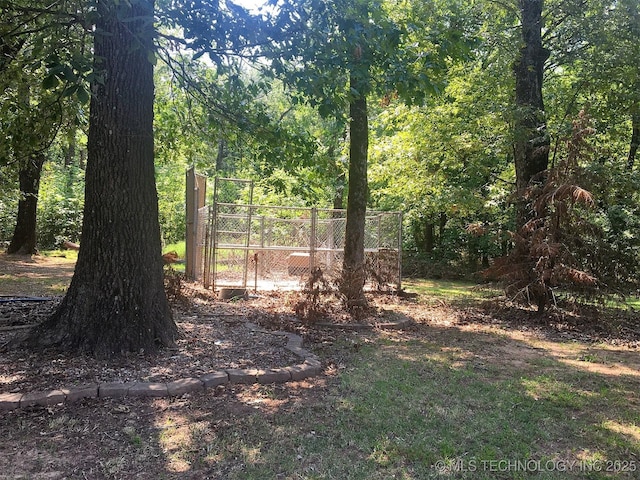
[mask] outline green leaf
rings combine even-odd
[[[71,96],[76,93],[79,87],[78,85],[71,85],[64,90],[62,94],[63,97],[67,97]]]
[[[88,92],[84,87],[85,86],[78,86],[78,88],[76,92],[76,95],[78,99],[82,104],[86,104],[89,102],[90,96]]]
[[[58,86],[60,82],[56,76],[55,74],[49,74],[43,79],[42,86],[45,89],[49,90],[53,89]]]
[[[66,65],[65,64],[62,68],[62,72],[61,72],[64,79],[65,80],[69,82],[76,82],[78,78],[70,66]]]

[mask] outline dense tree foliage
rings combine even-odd
[[[1,91],[0,118],[3,134],[0,140],[0,165],[4,166],[6,175],[17,172],[19,182],[17,213],[12,237],[7,252],[28,254],[36,252],[36,217],[41,171],[58,134],[64,135],[68,132],[74,132],[82,123],[82,104],[88,101],[88,93],[80,78],[89,68],[82,52],[86,45],[86,33],[82,25],[75,20],[74,15],[63,12],[66,5],[58,4],[52,5],[37,2],[7,2],[3,4],[0,31],[2,57],[0,61],[0,87]]]
[[[368,178],[369,143],[369,98],[374,94],[387,95],[391,92],[410,104],[418,102],[437,89],[449,64],[462,55],[468,45],[461,19],[466,17],[446,7],[429,2],[409,3],[400,8],[393,2],[362,0],[351,2],[328,2],[320,0],[281,4],[276,24],[284,25],[284,31],[276,31],[269,48],[265,50],[271,72],[283,77],[297,95],[294,99],[315,105],[322,116],[348,117],[349,157],[346,231],[341,290],[350,306],[364,306],[365,258],[364,246],[366,209],[369,197]]]

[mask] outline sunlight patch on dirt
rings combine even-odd
[[[75,268],[75,260],[59,257],[31,256],[11,256],[4,254],[0,254],[0,291],[1,295],[26,295],[41,296],[60,295],[65,291],[69,284]]]
[[[18,373],[17,373],[13,375],[0,375],[0,391],[3,391],[3,387],[7,385],[9,385],[13,383],[24,381],[25,377],[18,372]]]
[[[618,377],[621,376],[631,376],[640,377],[640,371],[636,368],[626,366],[618,362],[614,362],[607,364],[598,363],[582,360],[575,360],[564,358],[558,358],[559,361],[569,366],[591,373],[595,373]]]
[[[270,414],[275,414],[284,406],[289,403],[287,399],[270,398],[269,396],[261,394],[255,391],[248,390],[237,395],[239,400],[246,404],[260,409],[262,412]]]
[[[592,345],[579,342],[571,342],[549,341],[542,339],[534,333],[482,327],[476,326],[463,328],[462,330],[491,333],[513,341],[507,344],[500,346],[493,345],[493,349],[501,352],[504,361],[515,365],[523,365],[534,362],[538,359],[552,359],[568,366],[590,373],[602,374],[612,376],[623,376],[640,377],[640,358],[635,350],[625,346],[605,345]]]
[[[158,439],[159,445],[163,452],[166,458],[166,470],[170,472],[181,473],[189,471],[191,466],[187,460],[183,458],[183,454],[193,449],[193,438],[191,434],[192,428],[188,416],[174,413],[167,415],[162,415],[155,419],[155,427],[159,430]]]
[[[547,355],[561,363],[589,373],[595,373],[618,377],[625,376],[640,377],[640,365],[637,358],[633,358],[628,355],[631,351],[627,348],[606,345],[597,347],[589,345],[573,343],[545,342],[534,340],[529,343],[537,349],[542,349],[544,355]]]
[[[640,426],[636,425],[624,424],[611,420],[605,422],[603,426],[609,430],[618,434],[620,434],[635,442],[640,442]]]

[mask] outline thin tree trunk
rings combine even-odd
[[[444,239],[444,234],[446,225],[448,221],[448,217],[446,213],[445,212],[441,212],[439,216],[439,225],[438,242],[439,246],[442,246]]]
[[[335,180],[333,183],[333,210],[344,210],[344,197],[346,186],[346,174],[337,163],[327,172],[329,176],[335,176]],[[329,151],[327,153],[328,158],[335,162],[340,153],[340,149],[347,136],[347,129],[345,124],[341,123],[340,126],[340,131],[334,131],[333,135],[337,138],[339,134],[340,141],[334,140],[330,145]],[[340,214],[338,213],[334,213],[334,218],[339,218]]]
[[[109,357],[127,352],[147,352],[173,343],[178,333],[164,291],[157,195],[154,174],[153,133],[153,66],[150,60],[153,38],[153,0],[142,0],[130,3],[103,0],[97,3],[98,15],[94,44],[95,69],[104,73],[104,82],[93,86],[90,117],[83,225],[80,250],[73,279],[66,295],[57,311],[31,334],[29,341],[37,345],[55,346],[66,350],[86,352],[99,357]]]
[[[37,217],[37,207],[39,187],[42,169],[45,159],[44,153],[36,153],[31,157],[19,171],[19,183],[21,195],[18,206],[18,211],[14,233],[7,251],[8,254],[18,254],[31,255],[37,253],[36,243],[37,243],[36,229]]]
[[[73,165],[76,155],[76,144],[77,146],[76,137],[76,133],[75,128],[71,127],[67,137],[68,141],[67,148],[65,154],[65,167],[69,167]]]
[[[367,170],[368,152],[368,118],[366,97],[362,94],[350,102],[350,157],[348,187],[347,210],[343,272],[341,291],[345,296],[349,307],[363,306],[367,304],[363,289],[365,280],[365,267],[364,242],[366,211],[368,192]],[[351,90],[355,92],[362,91],[355,76],[350,79]]]
[[[629,171],[633,170],[638,149],[640,146],[640,112],[636,112],[632,114],[632,133],[629,152],[627,162],[627,170]]]
[[[424,234],[424,251],[427,253],[432,253],[435,246],[435,226],[433,222],[430,221],[425,223]]]
[[[548,166],[550,141],[546,131],[546,123],[542,92],[544,63],[549,57],[549,51],[543,47],[541,33],[543,0],[519,0],[522,25],[522,46],[514,66],[515,84],[515,98],[516,108],[514,154],[516,175],[517,211],[516,217],[517,227],[524,225],[529,217],[529,209],[524,197],[531,180],[546,170]]]
[[[336,179],[334,186],[333,205],[333,209],[340,210],[344,209],[344,200],[345,180],[345,175],[341,172]]]
[[[216,158],[216,172],[223,172],[225,168],[225,162],[227,153],[226,152],[226,141],[221,135],[218,142],[218,150]]]

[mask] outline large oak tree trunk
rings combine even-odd
[[[548,168],[550,139],[547,134],[542,92],[544,64],[549,56],[548,50],[543,47],[541,33],[543,0],[519,0],[522,25],[522,45],[517,59],[514,65],[515,83],[515,98],[516,108],[514,153],[516,177],[517,200],[517,227],[521,226],[529,219],[529,209],[524,197],[531,180]]]
[[[44,153],[37,153],[32,156],[19,171],[19,182],[21,197],[19,201],[16,223],[13,236],[7,251],[8,254],[20,254],[29,255],[37,253],[36,244],[36,235],[37,205],[40,180],[42,169],[45,159]]]
[[[57,311],[30,335],[31,342],[106,357],[127,352],[152,351],[161,346],[173,344],[178,332],[164,292],[157,196],[154,173],[153,132],[153,67],[150,61],[153,38],[153,0],[141,0],[133,3],[102,0],[97,2],[99,17],[96,26],[94,45],[95,69],[103,74],[104,81],[93,86],[91,105],[83,225],[80,250],[73,279],[66,295]]]
[[[343,270],[340,290],[346,296],[348,307],[366,306],[366,300],[363,289],[365,280],[365,264],[364,245],[366,211],[368,192],[367,170],[368,158],[368,117],[366,97],[362,94],[350,102],[350,157],[348,187],[347,210]],[[361,91],[356,79],[352,77],[350,82],[352,91],[357,92]]]

